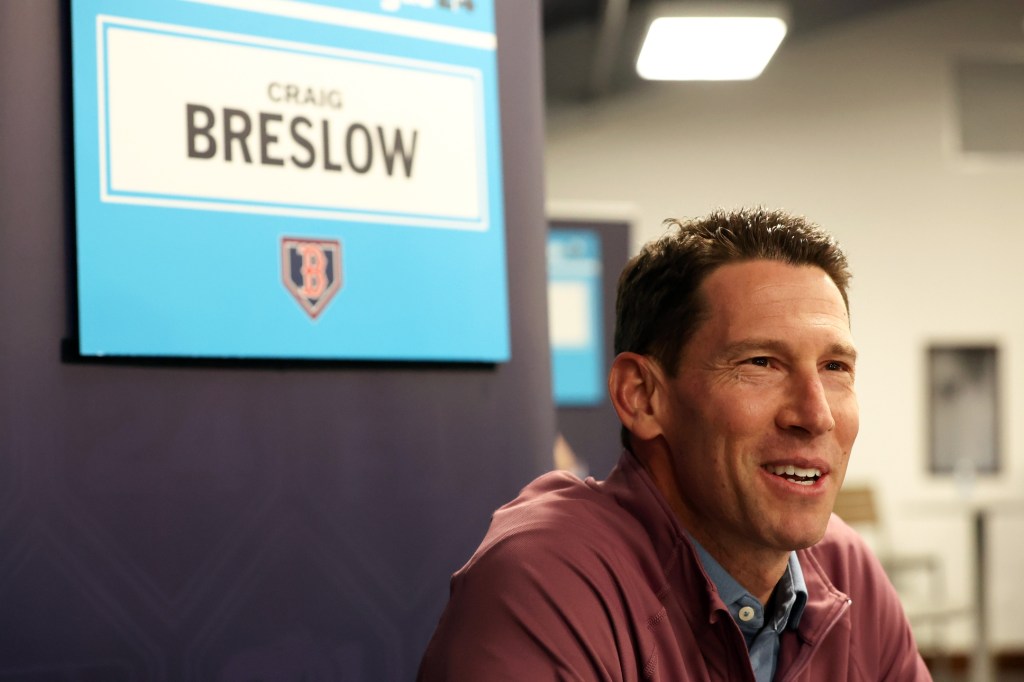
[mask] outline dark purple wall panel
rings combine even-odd
[[[0,680],[410,680],[447,595],[447,579],[479,542],[492,511],[549,464],[554,427],[546,325],[545,222],[543,204],[540,9],[537,0],[497,0],[513,360],[494,369],[332,368],[285,369],[79,365],[61,363],[59,346],[69,330],[68,278],[70,202],[66,69],[63,60],[62,3],[57,0],[0,1],[0,641]]]

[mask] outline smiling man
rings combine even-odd
[[[554,473],[539,478],[495,514],[489,532],[473,557],[452,579],[450,601],[421,665],[420,680],[708,680],[765,682],[771,680],[930,680],[897,597],[879,564],[860,538],[831,513],[860,424],[855,392],[856,354],[849,323],[847,285],[850,277],[845,256],[830,235],[801,217],[759,209],[716,213],[692,222],[669,221],[670,230],[628,263],[620,278],[616,314],[616,357],[608,377],[611,398],[622,424],[624,454],[605,482]]]

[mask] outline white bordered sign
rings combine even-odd
[[[117,0],[72,0],[72,22],[79,331],[81,355],[462,361],[502,362],[509,356],[508,319],[493,2],[365,0],[156,0],[144,4]],[[286,239],[305,244],[337,244],[337,287],[313,315],[296,303],[294,283],[303,277],[282,255]]]

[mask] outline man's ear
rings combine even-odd
[[[656,399],[662,388],[663,377],[660,368],[652,358],[631,352],[623,352],[618,355],[613,362],[609,376],[609,391],[611,400],[621,422],[632,434],[634,438],[642,440],[652,440],[663,433],[656,412]]]

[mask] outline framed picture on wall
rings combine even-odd
[[[995,345],[932,345],[928,349],[929,468],[932,473],[945,474],[972,475],[976,473],[996,473],[1000,470],[999,425],[998,350]]]

